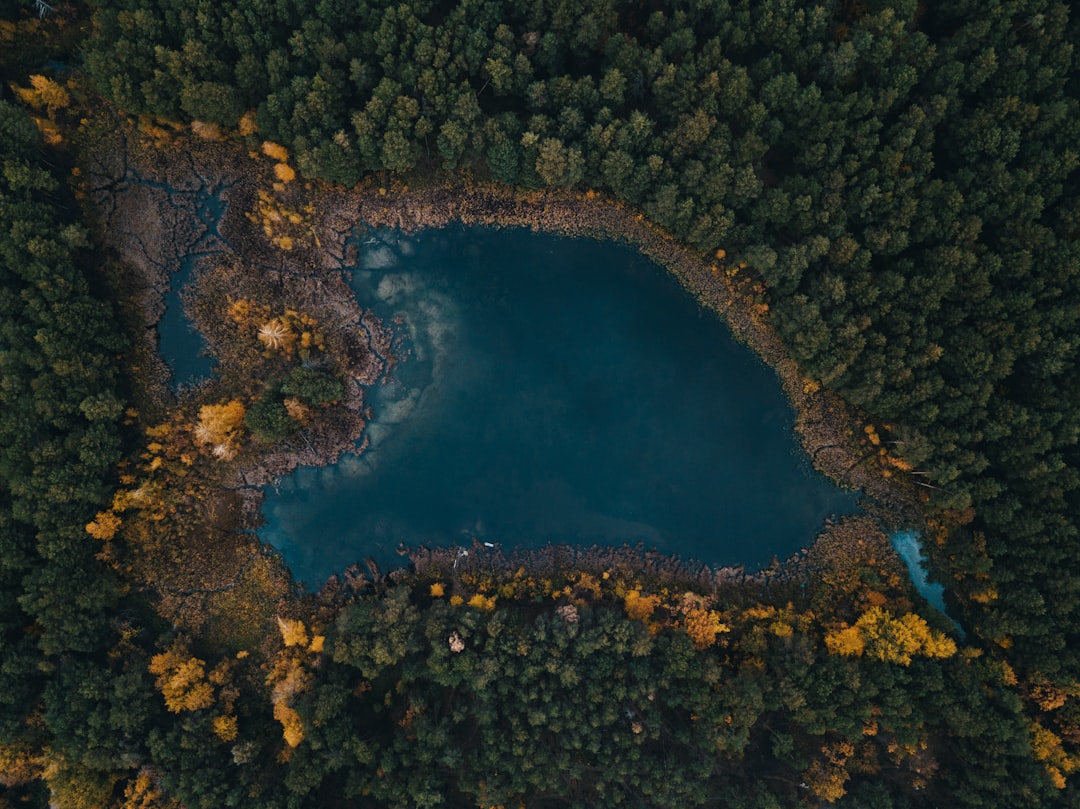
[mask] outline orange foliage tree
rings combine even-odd
[[[306,628],[302,620],[296,619],[289,619],[278,617],[277,621],[284,645],[287,647],[298,646],[306,646],[309,642]]]
[[[199,420],[194,433],[196,441],[202,445],[210,445],[215,456],[227,460],[235,456],[235,443],[241,433],[244,421],[245,407],[239,400],[234,399],[220,404],[201,406],[199,413]]]
[[[23,88],[13,85],[12,88],[18,98],[23,102],[37,109],[45,108],[50,118],[55,115],[57,110],[68,107],[70,100],[70,96],[66,89],[55,81],[44,76],[35,74],[29,77],[31,86],[27,88]]]
[[[160,777],[148,768],[144,767],[129,781],[124,790],[124,800],[120,805],[120,809],[182,809],[181,804],[165,795],[162,791],[160,785]]]
[[[932,630],[921,616],[914,613],[908,613],[896,618],[885,607],[873,606],[861,616],[853,627],[842,627],[826,634],[825,643],[830,653],[848,656],[861,656],[865,654],[886,662],[898,663],[907,667],[915,655],[931,658],[948,658],[957,652],[956,643],[940,631]]]
[[[803,774],[804,783],[813,795],[826,802],[832,803],[847,794],[845,785],[850,776],[846,766],[847,760],[854,752],[854,747],[847,740],[823,746],[824,759],[815,759]]]
[[[206,680],[205,662],[191,655],[185,642],[177,640],[166,651],[153,657],[149,666],[149,671],[157,676],[156,685],[164,697],[167,709],[175,713],[201,710],[210,706],[214,702],[213,686]]]
[[[682,616],[681,625],[692,641],[695,649],[701,651],[714,644],[720,634],[730,632],[730,627],[721,621],[720,614],[706,607],[705,598],[687,591],[680,599],[679,610]]]
[[[268,684],[273,686],[271,696],[274,718],[282,724],[284,742],[291,748],[298,746],[305,736],[302,718],[291,704],[294,698],[307,688],[310,678],[302,668],[301,659],[291,655],[279,658],[268,679]]]
[[[624,607],[629,618],[642,621],[648,622],[653,613],[659,605],[660,601],[659,597],[655,595],[643,595],[639,589],[629,589],[624,596]]]
[[[92,536],[98,539],[105,541],[112,539],[119,529],[122,524],[122,520],[114,511],[103,511],[97,513],[95,520],[86,525],[85,530]]]
[[[1067,754],[1060,737],[1037,721],[1032,721],[1030,729],[1032,749],[1037,759],[1043,763],[1052,782],[1059,789],[1064,789],[1066,785],[1066,776],[1080,769],[1080,756]]]

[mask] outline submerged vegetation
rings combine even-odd
[[[1077,337],[1080,215],[1077,15],[1056,0],[894,2],[489,3],[205,4],[192,0],[104,0],[36,11],[6,1],[0,11],[0,583],[0,806],[117,807],[484,806],[969,806],[1075,805],[1080,751],[1080,576]],[[315,182],[363,186],[376,201],[404,183],[469,194],[490,183],[561,191],[578,207],[604,204],[697,252],[732,307],[773,328],[789,352],[803,395],[828,401],[852,422],[843,457],[924,507],[930,559],[968,636],[917,598],[876,522],[864,517],[833,526],[798,564],[752,577],[707,580],[614,553],[559,566],[428,556],[390,577],[353,570],[315,596],[297,596],[281,564],[235,527],[251,506],[249,488],[300,461],[331,458],[364,429],[363,391],[385,368],[385,334],[314,271],[334,249],[315,200],[348,195]],[[248,180],[227,192],[234,220],[200,259],[189,312],[210,343],[222,373],[201,387],[170,394],[149,334],[166,280],[166,255],[196,242],[161,205],[165,185],[188,188],[241,163]]]

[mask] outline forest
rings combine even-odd
[[[355,1],[92,0],[42,9],[7,0],[0,4],[0,780],[0,807],[551,807],[1015,807],[1080,805],[1074,772],[1080,768],[1080,145],[1080,18],[1057,0],[711,0]],[[748,584],[708,592],[630,567],[551,571],[428,568],[334,596],[287,599],[252,613],[247,630],[190,631],[171,617],[102,542],[104,515],[132,465],[151,465],[139,377],[119,274],[78,188],[81,152],[102,105],[145,132],[210,127],[241,149],[274,142],[303,180],[327,184],[459,182],[602,193],[756,286],[769,322],[811,383],[838,394],[904,462],[893,471],[923,498],[931,564],[966,637],[918,599],[872,528],[855,522],[856,552],[818,543],[805,566],[768,589]],[[281,386],[248,416],[253,451],[289,430]],[[308,408],[338,396],[338,382],[322,377],[310,402]],[[139,524],[164,548],[170,517]]]

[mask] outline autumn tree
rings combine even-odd
[[[238,400],[234,399],[214,405],[204,405],[200,408],[198,421],[194,434],[196,440],[200,445],[210,446],[213,454],[226,461],[234,457],[246,413],[245,406]]]
[[[156,686],[164,698],[167,709],[175,714],[185,711],[197,711],[210,707],[214,700],[214,688],[206,678],[205,662],[191,654],[185,641],[177,638],[167,650],[154,656],[150,661],[149,672],[157,676]]]
[[[896,618],[884,607],[874,606],[862,614],[854,626],[835,629],[826,634],[825,642],[830,653],[847,656],[860,656],[864,654],[885,662],[898,663],[904,666],[911,665],[912,657],[945,658],[954,655],[957,650],[955,642],[940,631],[931,629],[922,617],[914,613],[907,613]]]
[[[70,103],[70,96],[67,90],[54,80],[39,74],[31,74],[30,79],[30,88],[25,88],[13,86],[14,92],[20,100],[36,109],[44,108],[51,119],[58,110],[66,108]]]
[[[683,617],[680,621],[686,632],[693,642],[694,648],[700,651],[706,649],[715,643],[720,634],[730,632],[731,628],[721,620],[720,614],[708,608],[703,598],[687,591],[680,599],[679,611]]]

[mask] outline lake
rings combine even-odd
[[[278,548],[297,579],[312,585],[370,555],[383,566],[401,564],[398,545],[469,545],[475,540],[522,548],[554,543],[644,544],[648,547],[717,565],[744,564],[753,569],[809,545],[828,516],[854,512],[856,498],[813,471],[792,433],[794,415],[772,370],[732,337],[721,319],[700,307],[666,272],[625,245],[528,232],[460,226],[405,236],[395,232],[366,233],[354,239],[360,255],[350,279],[361,304],[394,323],[397,363],[388,381],[368,392],[375,416],[368,427],[369,450],[322,468],[301,468],[267,489],[260,538]]]

